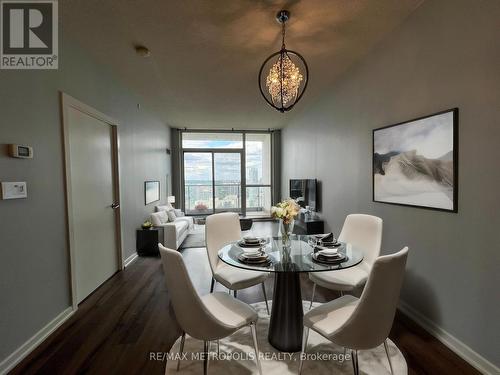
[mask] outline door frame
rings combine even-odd
[[[71,297],[73,310],[76,311],[78,307],[76,288],[75,261],[75,249],[74,231],[72,211],[71,161],[69,137],[68,110],[73,108],[109,125],[111,129],[111,133],[113,184],[114,201],[120,204],[120,184],[119,161],[119,139],[117,130],[118,122],[112,118],[102,113],[90,106],[78,100],[63,92],[60,92],[61,121],[63,140],[63,153],[65,185],[66,214],[67,236],[67,244],[69,251],[69,269]],[[115,214],[115,232],[116,252],[118,264],[118,271],[125,269],[122,248],[123,241],[121,227],[121,208],[119,207],[114,210]]]

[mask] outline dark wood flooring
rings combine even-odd
[[[180,330],[172,314],[159,258],[140,258],[125,270],[116,274],[83,302],[75,314],[13,370],[10,374],[164,374],[165,363],[160,360],[151,360],[151,353],[168,351],[179,335]],[[410,374],[480,374],[476,370],[398,311],[390,336],[403,353],[407,361]],[[200,294],[208,293],[211,276],[205,249],[186,249],[182,252],[194,283]],[[238,298],[249,303],[261,301],[263,297],[260,286],[238,291]],[[316,301],[327,301],[336,297],[335,292],[317,287]],[[303,299],[311,299],[312,285],[305,275],[301,277]],[[255,223],[254,228],[258,233],[269,234],[274,230],[265,223]],[[272,298],[273,278],[266,282],[268,298]],[[216,289],[224,290],[219,284]]]

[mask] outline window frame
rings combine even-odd
[[[182,129],[180,133],[179,141],[181,158],[180,159],[181,169],[180,173],[181,181],[182,208],[188,216],[207,216],[202,214],[198,215],[194,214],[188,214],[186,210],[185,194],[186,192],[184,168],[185,168],[184,157],[185,152],[198,153],[212,153],[212,194],[213,204],[212,213],[216,213],[215,204],[215,186],[214,153],[240,153],[241,185],[241,209],[239,213],[244,216],[247,216],[247,209],[246,202],[247,188],[258,187],[270,187],[271,205],[274,200],[273,178],[274,174],[274,152],[272,139],[270,139],[270,184],[246,184],[246,134],[268,134],[271,138],[272,130],[220,130],[198,129]],[[183,135],[186,133],[196,133],[225,133],[242,134],[242,148],[183,148]]]

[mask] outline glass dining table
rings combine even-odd
[[[345,256],[342,260],[332,264],[323,263],[313,259],[314,250],[311,240],[312,236],[304,235],[293,235],[289,246],[284,246],[280,237],[273,237],[267,238],[263,249],[269,256],[269,262],[262,264],[252,264],[244,263],[238,259],[244,250],[236,242],[226,245],[218,253],[219,258],[228,265],[247,270],[270,272],[275,273],[274,291],[268,336],[269,343],[278,350],[285,352],[296,352],[301,350],[303,326],[303,308],[300,285],[300,273],[307,272],[328,272],[345,269],[359,264],[363,259],[363,251],[347,243],[342,243],[338,248],[338,252]]]

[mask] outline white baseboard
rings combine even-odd
[[[484,374],[500,374],[500,369],[496,365],[492,363],[458,339],[416,310],[401,300],[398,307],[401,312],[402,312],[428,332],[451,350],[462,358],[471,365]]]
[[[74,312],[71,306],[62,312],[27,341],[23,344],[0,363],[0,374],[5,374],[11,370],[22,360],[37,347],[50,335],[68,319]]]
[[[134,253],[124,260],[123,264],[123,268],[125,268],[127,267],[133,262],[137,259],[138,255],[135,251]]]

